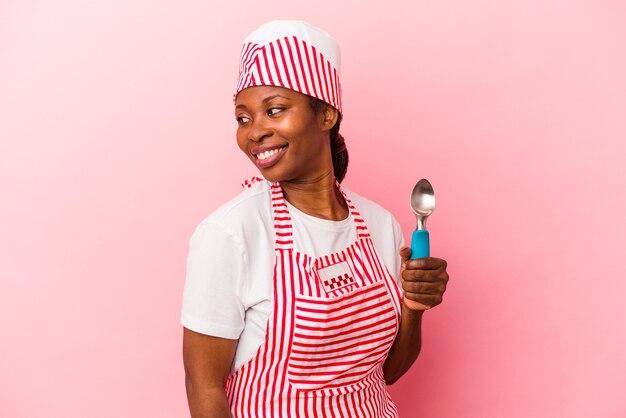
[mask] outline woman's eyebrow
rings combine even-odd
[[[262,100],[264,101],[261,102],[265,103],[277,97],[280,97],[286,99],[288,98],[279,94],[274,94],[276,95],[269,96]]]
[[[280,97],[285,99],[289,99],[288,98],[279,94],[274,94],[276,95],[269,96],[263,99],[262,102],[264,104],[270,101],[275,98]],[[236,105],[235,109],[246,108],[248,107],[243,104],[238,104],[240,105]]]

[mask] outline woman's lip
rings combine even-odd
[[[259,154],[264,152],[282,148],[286,146],[287,145],[267,145],[263,146],[257,146],[251,149],[251,153],[256,156]]]
[[[267,168],[275,164],[284,154],[287,148],[287,146],[283,146],[282,149],[273,155],[265,159],[259,159],[258,156],[255,160],[255,164],[256,164],[258,168]]]

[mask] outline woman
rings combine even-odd
[[[400,226],[386,210],[339,185],[347,169],[347,149],[338,131],[342,116],[338,45],[328,34],[302,21],[274,21],[260,27],[245,40],[235,100],[235,117],[238,123],[237,142],[241,150],[258,168],[262,177],[243,183],[246,190],[202,221],[191,238],[182,314],[184,328],[183,351],[189,405],[192,417],[394,417],[398,414],[386,388],[406,372],[417,357],[421,347],[421,320],[424,311],[440,303],[448,279],[445,260],[434,258],[409,261],[410,249],[403,247]]]

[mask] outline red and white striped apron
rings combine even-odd
[[[273,278],[274,305],[267,324],[265,339],[254,357],[228,378],[226,392],[234,417],[283,417],[339,418],[358,417],[397,417],[397,410],[386,389],[382,367],[398,330],[401,298],[396,282],[377,253],[364,220],[346,195],[342,192],[354,219],[358,235],[357,240],[342,251],[317,258],[294,251],[292,223],[279,183],[273,183],[271,189],[274,221],[276,257]]]

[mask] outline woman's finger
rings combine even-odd
[[[419,294],[426,294],[435,295],[442,294],[445,290],[445,284],[438,282],[416,282],[402,281],[402,287],[405,292]]]

